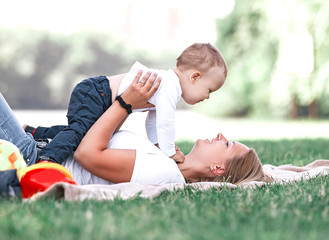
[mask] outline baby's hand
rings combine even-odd
[[[185,159],[185,156],[181,150],[176,146],[175,147],[176,153],[172,156],[170,157],[177,163],[183,163]]]

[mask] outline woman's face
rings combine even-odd
[[[205,161],[210,161],[210,163],[223,164],[229,159],[231,159],[233,156],[246,154],[248,152],[249,148],[243,144],[236,142],[229,142],[220,132],[216,137],[210,140],[209,139],[201,140],[197,140],[195,145],[192,150],[199,155],[199,158]]]

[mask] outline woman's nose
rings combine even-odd
[[[217,135],[217,139],[227,142],[228,141],[224,136],[222,133],[220,133]]]

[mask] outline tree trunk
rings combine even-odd
[[[310,104],[308,107],[309,117],[309,118],[314,119],[318,119],[318,103],[317,99],[314,99]]]
[[[294,94],[292,98],[291,105],[290,114],[289,118],[290,116],[290,119],[297,119],[298,117],[298,107],[297,96]]]

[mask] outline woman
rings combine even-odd
[[[64,165],[71,171],[74,178],[79,184],[100,183],[140,182],[145,183],[185,183],[185,181],[200,181],[204,180],[211,181],[219,180],[238,184],[248,181],[262,181],[266,179],[260,162],[255,151],[240,143],[227,141],[223,135],[219,134],[211,140],[198,140],[192,150],[186,157],[183,163],[177,164],[171,159],[167,157],[147,139],[125,131],[114,133],[121,125],[128,115],[126,108],[129,103],[133,109],[149,107],[148,99],[152,96],[159,86],[159,81],[155,81],[155,76],[151,76],[147,82],[149,75],[145,75],[139,82],[142,73],[138,73],[130,87],[121,95],[124,103],[114,102],[110,108],[103,114],[89,130],[74,153],[74,158],[68,158]],[[5,100],[0,95],[0,108],[1,112],[0,123],[0,138],[10,141],[20,148],[28,164],[34,163],[36,158],[36,149],[35,144],[30,135],[26,136]],[[84,178],[89,172],[89,179]]]
[[[152,144],[148,140],[130,133],[124,132],[119,132],[114,135],[115,131],[126,118],[128,114],[125,108],[124,109],[117,100],[98,120],[89,130],[81,142],[74,154],[74,159],[85,169],[89,172],[103,179],[113,183],[125,182],[160,183],[176,182],[195,181],[207,180],[208,181],[213,181],[217,179],[237,184],[249,181],[257,181],[265,180],[266,176],[263,172],[261,163],[255,151],[240,143],[236,142],[229,142],[221,133],[211,140],[198,140],[192,150],[186,157],[183,163],[177,164],[172,160],[164,155]],[[158,87],[158,82],[151,88],[155,78],[152,78],[144,84],[147,78],[139,81],[141,74],[137,74],[135,79],[130,88],[125,91],[121,96],[124,101],[132,105],[132,109],[141,108],[146,104],[146,100],[139,97],[143,94],[147,98],[151,97]],[[114,145],[111,145],[110,139],[112,139]],[[110,148],[107,147],[110,141]],[[71,168],[66,164],[69,169]]]

